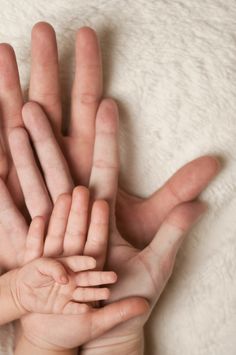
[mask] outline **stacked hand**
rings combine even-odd
[[[96,264],[95,259],[84,256],[74,256],[55,260],[44,258],[40,258],[30,262],[23,267],[11,274],[11,278],[10,282],[11,288],[11,293],[18,308],[22,311],[22,315],[31,312],[45,314],[73,314],[77,315],[85,312],[89,310],[89,306],[84,303],[100,300],[106,300],[109,296],[109,290],[106,288],[94,288],[89,286],[99,285],[103,283],[107,284],[115,282],[115,274],[102,272],[89,272],[84,270],[93,269]]]
[[[176,172],[160,189],[149,198],[144,200],[131,196],[119,189],[117,194],[117,177],[119,168],[118,145],[118,111],[113,99],[101,99],[102,87],[101,58],[97,39],[94,31],[88,28],[82,28],[78,33],[76,41],[76,68],[72,96],[69,136],[61,136],[62,115],[58,73],[58,64],[55,35],[53,30],[48,24],[40,23],[35,26],[32,33],[32,70],[30,82],[29,99],[39,103],[41,107],[34,103],[24,105],[22,122],[21,109],[23,104],[15,59],[11,48],[5,45],[0,48],[1,59],[0,68],[1,74],[0,89],[3,117],[2,139],[6,148],[2,155],[1,172],[15,201],[25,212],[24,200],[31,218],[42,216],[47,219],[55,202],[61,194],[70,193],[73,187],[73,183],[89,185],[92,199],[104,199],[110,204],[110,242],[105,267],[118,273],[118,281],[111,289],[110,304],[105,307],[78,317],[51,315],[29,315],[23,319],[24,332],[27,338],[37,346],[55,349],[76,347],[100,335],[94,342],[86,345],[86,352],[92,353],[110,351],[117,346],[117,339],[121,342],[133,337],[139,337],[143,326],[171,274],[176,254],[184,236],[204,211],[206,206],[202,202],[195,200],[219,170],[218,160],[209,156],[201,157],[187,164]],[[3,237],[0,241],[0,245],[4,245],[4,255],[0,255],[0,262],[3,267],[10,269],[21,264],[25,254],[25,242],[27,227],[26,221],[17,209],[5,185],[1,182],[0,187],[1,204],[0,217]],[[46,238],[44,246],[45,255],[56,257],[62,254],[66,256],[78,253],[95,257],[98,270],[102,270],[105,262],[105,255],[102,242],[94,235],[88,247],[83,233],[77,228],[77,239],[73,240],[74,232],[64,233],[68,243],[55,245]],[[29,134],[40,164],[40,170],[34,158],[28,134]],[[8,150],[8,136],[9,134],[13,164]],[[123,321],[122,325],[102,336],[107,331]],[[124,321],[137,315],[141,315],[128,323]],[[147,307],[145,299],[149,301],[151,308]],[[49,333],[43,324],[50,328]],[[65,208],[63,215],[69,210]]]

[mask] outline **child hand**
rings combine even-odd
[[[88,271],[96,268],[96,262],[94,258],[86,256],[72,256],[59,259],[39,258],[27,264],[13,273],[13,279],[11,282],[11,292],[18,307],[25,312],[30,312],[46,314],[80,314],[89,310],[89,306],[84,302],[89,302],[101,300],[105,300],[109,298],[109,290],[106,288],[95,288],[90,286],[114,283],[116,280],[116,275],[112,272]]]

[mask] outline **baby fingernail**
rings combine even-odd
[[[68,278],[65,276],[61,276],[60,279],[61,283],[65,284],[68,283]]]

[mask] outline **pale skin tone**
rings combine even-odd
[[[106,251],[108,231],[108,207],[106,201],[94,201],[92,208],[92,218],[88,229],[88,190],[83,187],[76,187],[73,192],[73,199],[68,195],[60,195],[55,204],[50,219],[48,229],[45,225],[45,220],[41,217],[35,217],[30,225],[26,236],[22,262],[24,266],[9,272],[0,278],[1,304],[1,312],[0,323],[8,322],[18,318],[29,312],[51,314],[55,313],[68,314],[82,314],[90,308],[80,302],[90,302],[107,299],[110,295],[108,288],[94,288],[94,286],[116,282],[116,276],[114,272],[94,271],[85,271],[96,268],[96,260],[88,256],[69,256],[57,259],[39,258],[43,255],[48,257],[54,254],[61,255],[62,245],[66,251],[78,234],[83,232],[84,239],[81,243],[90,243],[92,233],[100,237]],[[9,206],[13,203],[9,195],[5,195],[5,206],[3,205],[1,211],[6,211],[6,202],[8,202],[8,216],[11,217],[11,210]],[[6,227],[4,223],[5,217],[1,215],[0,219],[1,225]],[[6,194],[7,189],[2,181],[2,192]],[[14,228],[12,228],[12,233],[8,234],[9,238],[13,238]],[[12,223],[8,218],[8,222],[14,224],[17,220],[12,219]],[[11,230],[7,227],[6,235]]]
[[[73,266],[76,261],[76,256],[67,256],[76,254],[93,254],[96,260],[93,258],[91,269],[96,266],[97,271],[75,273],[74,282],[78,287],[75,291],[71,285],[68,291],[72,292],[77,301],[90,302],[108,298],[110,294],[108,288],[93,288],[102,284],[110,284],[116,282],[116,276],[113,272],[101,271],[100,264],[104,264],[107,249],[109,218],[109,211],[107,201],[97,200],[92,204],[90,217],[89,198],[89,190],[85,187],[79,186],[74,188],[72,194],[61,194],[56,201],[46,230],[44,217],[34,217],[28,229],[28,234],[24,237],[25,241],[20,263],[24,264],[42,256],[47,257],[63,256],[68,258],[68,267],[74,270],[78,265]],[[38,340],[38,333],[37,328],[39,324],[50,334],[45,324],[55,319],[54,328],[52,332],[60,338],[63,334],[59,334],[59,330],[66,328],[69,340],[68,348],[80,345],[85,341],[111,328],[121,322],[145,311],[148,306],[146,301],[134,297],[133,299],[123,300],[100,309],[89,308],[86,313],[78,310],[86,308],[70,303],[64,304],[65,310],[60,318],[51,315],[42,320],[40,319],[41,315],[26,315],[22,317],[23,323],[30,331],[30,336],[26,333],[27,338],[38,344],[34,337]],[[0,179],[0,194],[2,198],[0,210],[0,223],[2,227],[2,235],[13,246],[18,235],[23,235],[27,224],[24,218],[16,208],[4,182]],[[25,164],[20,179],[26,177],[25,182],[28,176],[32,177],[31,171],[34,166],[30,164],[29,170]],[[30,267],[25,269],[19,274],[28,277],[33,276],[34,282],[37,276]],[[12,151],[18,147],[19,131],[11,137]],[[52,295],[54,284],[48,290],[44,284],[43,291],[47,293],[43,295],[45,301],[48,294]],[[50,346],[50,351],[63,350],[61,344],[53,346],[54,342]],[[44,348],[47,344],[47,337],[39,344]],[[51,313],[47,307],[47,312],[36,311],[32,307],[31,311],[37,313]],[[37,190],[38,179],[34,179],[33,184]],[[20,232],[20,227],[24,220],[25,225]],[[20,172],[22,167],[16,163],[17,168]],[[78,329],[78,333],[74,333],[73,329],[76,329],[75,323]],[[70,313],[74,314],[72,318],[65,315]],[[89,258],[91,263],[91,257],[83,256],[79,258]],[[53,299],[52,303],[55,307],[57,303]],[[29,279],[26,288],[29,290]],[[66,263],[64,258],[59,261]],[[55,156],[55,163],[59,157]],[[23,294],[22,290],[16,294]],[[60,292],[54,296],[61,296]],[[63,295],[66,287],[63,287]],[[60,291],[57,286],[55,290]],[[96,250],[93,249],[96,244]]]
[[[86,256],[72,256],[58,259],[40,258],[34,260],[17,269],[8,272],[3,275],[0,280],[1,297],[0,301],[1,309],[0,324],[4,324],[24,316],[29,313],[54,314],[65,314],[76,315],[85,313],[89,311],[89,306],[85,303],[106,299],[110,296],[108,288],[96,288],[91,286],[98,285],[105,283],[111,283],[115,281],[114,273],[105,273],[100,272],[100,277],[97,272],[87,271],[95,268],[96,264],[96,259]]]
[[[143,326],[147,320],[170,276],[173,268],[176,254],[187,232],[193,225],[205,210],[206,205],[198,200],[186,203],[181,203],[173,209],[161,224],[152,240],[146,247],[137,249],[134,245],[130,244],[116,228],[116,218],[114,214],[114,209],[111,208],[111,217],[110,242],[106,266],[116,271],[118,275],[118,283],[111,288],[111,301],[120,300],[125,297],[138,296],[148,300],[151,307],[141,316],[122,324],[84,347],[84,353],[101,351],[101,346],[107,348],[107,342],[116,346],[120,352],[120,338],[130,348],[130,341],[135,343],[136,348],[139,352]],[[116,196],[119,165],[118,142],[118,111],[113,115],[108,105],[105,116],[105,109],[101,117],[99,110],[96,122],[96,135],[94,149],[94,155],[90,180],[90,187],[95,197],[109,201],[112,207]],[[32,316],[27,321],[23,321],[24,333],[32,342],[40,347],[46,347],[50,350],[63,349],[63,344],[73,348],[80,345],[77,331],[75,338],[71,337],[69,332],[70,326],[79,327],[79,323],[68,318],[68,324],[63,320],[58,329],[59,319],[51,317],[45,320],[43,316]],[[47,118],[39,106],[30,102],[23,108],[23,121],[28,131],[42,166],[43,166],[43,153],[46,145],[50,146],[54,145],[54,156],[52,160],[57,167],[61,164],[66,164],[64,159],[60,163],[61,156],[51,129],[47,122]],[[30,195],[30,191],[26,188],[30,177],[36,176],[32,184],[37,188],[40,173],[33,161],[33,155],[29,154],[30,150],[29,139],[25,130],[17,127],[10,135],[10,145],[13,158],[19,177],[26,201]],[[88,254],[85,249],[77,249],[79,253],[94,255],[99,245],[98,241],[93,243],[93,248]],[[78,242],[67,251],[54,245],[55,249],[61,252],[70,254],[79,243]],[[51,332],[50,337],[41,325],[46,323],[49,325],[50,329],[55,329],[55,333]],[[101,269],[104,263],[104,259],[97,265]],[[65,208],[63,212],[67,217],[68,213]],[[43,129],[37,129],[39,122]],[[16,154],[20,150],[22,155]],[[107,155],[108,144],[110,148]],[[50,345],[54,343],[54,349]]]
[[[156,231],[160,230],[162,223],[168,219],[178,221],[177,228],[188,228],[202,211],[202,203],[188,202],[195,199],[217,173],[219,169],[219,163],[214,157],[206,156],[190,162],[180,169],[155,193],[149,198],[144,200],[130,196],[123,192],[119,191],[117,202],[118,227],[125,239],[130,241],[134,246],[143,247],[151,242]],[[76,72],[72,96],[72,108],[71,127],[69,132],[73,132],[73,138],[58,138],[67,157],[73,172],[74,181],[81,180],[84,184],[88,182],[92,158],[84,159],[91,156],[93,149],[95,120],[97,116],[96,125],[100,117],[107,117],[104,121],[104,127],[110,131],[113,121],[117,121],[117,108],[112,100],[101,100],[101,64],[98,65],[100,56],[95,33],[91,29],[83,28],[78,33],[76,44],[77,51]],[[32,51],[33,61],[29,94],[29,98],[40,103],[49,117],[58,136],[60,129],[56,129],[59,125],[61,108],[57,70],[57,57],[54,32],[48,24],[39,24],[34,27],[32,39]],[[8,132],[14,127],[22,125],[21,114],[22,101],[15,60],[11,49],[3,44],[0,49],[1,55],[0,70],[1,74],[0,91],[3,106],[2,113],[3,131]],[[67,192],[71,189],[67,170],[58,185],[58,175],[53,169],[50,173],[51,185],[55,191],[50,193],[54,201],[60,193]],[[94,168],[92,186],[98,186],[97,190],[101,197],[111,201],[114,190],[106,191],[107,184],[101,187],[101,175],[113,169],[105,168]],[[32,204],[30,215],[34,216],[40,214],[47,215],[51,207],[47,199],[42,199],[42,206]],[[16,179],[8,159],[4,154],[2,161],[2,176],[6,177],[9,170],[10,182]],[[22,200],[21,195],[16,188],[17,184],[8,184],[12,195],[20,197],[16,200]],[[42,69],[46,62],[46,69],[42,73]],[[112,232],[117,236],[113,239],[117,239],[118,232]],[[125,241],[125,248],[129,249]],[[3,75],[6,70],[8,75]],[[104,337],[100,341],[104,343]],[[93,63],[89,62],[92,57]],[[9,104],[14,101],[14,105]],[[42,213],[38,213],[40,208]]]

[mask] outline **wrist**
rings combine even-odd
[[[64,355],[76,355],[79,353],[77,348],[73,349],[66,349],[56,350],[43,348],[39,347],[31,342],[22,334],[17,344],[17,346],[15,350],[14,355],[33,355],[31,354],[38,355],[59,355],[57,354]]]
[[[16,281],[17,270],[13,270],[8,272],[1,276],[0,281],[0,310],[1,308],[0,317],[0,324],[4,324],[20,318],[27,313],[25,309],[21,307],[17,299],[15,283]]]
[[[20,299],[20,293],[18,289],[18,279],[19,269],[16,269],[9,272],[10,276],[9,281],[9,287],[11,295],[12,301],[13,303],[14,301],[15,306],[20,314],[20,318],[21,317],[29,312],[22,306]]]
[[[119,354],[126,355],[144,355],[144,339],[143,330],[138,334],[132,334],[120,336],[115,336],[110,338],[102,337],[95,340],[84,345],[81,351],[81,355],[121,355]]]

